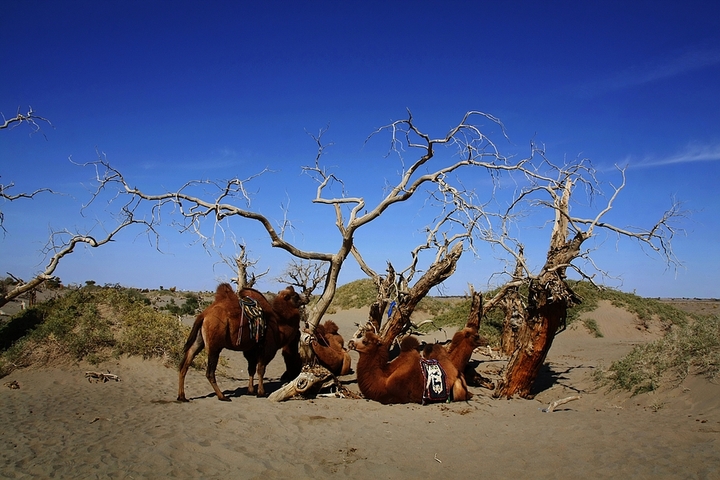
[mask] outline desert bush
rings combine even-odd
[[[145,358],[163,358],[168,364],[177,365],[182,357],[182,350],[186,336],[189,332],[189,328],[182,325],[175,317],[142,306],[134,305],[121,312],[122,332],[116,345],[115,351],[116,355],[124,354],[141,356]]]
[[[582,321],[583,324],[590,333],[596,338],[600,338],[604,337],[595,319],[589,318]]]
[[[714,380],[720,371],[720,316],[694,316],[692,320],[674,325],[663,338],[647,344],[637,346],[624,358],[611,364],[607,371],[597,371],[595,379],[602,385],[607,385],[613,389],[622,389],[636,394],[656,390],[664,379],[676,385],[690,373],[704,375]]]
[[[44,364],[62,360],[100,362],[110,357],[124,354],[163,358],[167,363],[178,364],[185,338],[189,329],[180,324],[175,317],[156,311],[150,306],[150,301],[137,290],[116,287],[108,288],[87,285],[24,311],[17,315],[8,323],[0,327],[0,376],[6,375],[15,368],[36,364]]]
[[[175,299],[171,298],[169,303],[163,307],[163,309],[174,315],[194,315],[200,312],[201,308],[201,301],[199,295],[189,292],[188,292],[183,295],[185,299],[182,305],[176,304]]]

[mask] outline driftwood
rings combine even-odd
[[[331,384],[335,382],[335,377],[326,368],[319,366],[305,366],[296,379],[284,385],[278,390],[269,395],[268,400],[276,402],[280,402],[285,401],[297,395],[308,396],[315,396],[328,382]]]
[[[120,381],[119,376],[109,373],[95,372],[89,371],[84,374],[90,383],[93,379],[97,382],[101,381],[106,382],[110,380],[116,381]]]
[[[581,396],[572,396],[561,399],[560,399],[550,403],[547,408],[541,410],[546,413],[550,413],[554,411],[554,409],[561,405],[562,405],[571,401],[577,400],[581,398]]]

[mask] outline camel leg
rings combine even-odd
[[[195,357],[204,347],[204,343],[201,335],[199,333],[195,341],[185,353],[179,369],[179,384],[177,401],[188,402],[185,393],[184,387],[186,374]]]
[[[266,366],[264,360],[258,360],[257,364],[258,384],[257,397],[265,397],[264,382],[264,377]]]
[[[456,380],[454,384],[452,389],[453,397],[453,401],[467,401],[471,399],[472,393],[468,390],[466,382],[462,373]]]
[[[219,400],[224,401],[230,401],[230,399],[225,396],[219,388],[216,379],[215,375],[221,349],[216,350],[218,351],[212,350],[213,351],[208,350],[208,365],[206,371],[206,376],[208,380],[213,388]]]
[[[248,362],[248,373],[249,377],[248,384],[248,395],[255,395],[254,378],[256,373],[258,360],[257,355],[251,352],[245,351],[244,355]]]
[[[286,371],[282,374],[281,379],[282,382],[288,382],[294,380],[302,372],[302,360],[298,349],[297,342],[294,342],[294,347],[290,346],[283,347],[282,354],[286,367]]]

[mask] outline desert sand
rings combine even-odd
[[[191,370],[186,386],[191,403],[176,403],[177,373],[159,362],[126,357],[96,366],[81,364],[19,370],[1,380],[18,382],[19,390],[0,385],[0,478],[327,478],[331,477],[368,478],[553,478],[720,478],[720,386],[701,378],[691,377],[677,387],[637,396],[595,388],[589,374],[628,353],[633,345],[657,338],[658,332],[639,328],[633,316],[604,302],[592,315],[605,337],[594,338],[580,326],[558,334],[533,400],[495,400],[487,389],[473,388],[474,398],[469,402],[428,405],[382,405],[367,400],[322,398],[275,403],[246,395],[246,364],[241,354],[226,352],[228,376],[219,377],[220,386],[231,394],[232,402],[218,402],[202,371]],[[347,340],[367,313],[357,310],[331,315]],[[504,361],[476,353],[478,370],[491,377],[501,370]],[[278,357],[269,366],[269,391],[277,389],[284,364]],[[85,371],[107,371],[119,376],[120,382],[88,382]],[[548,414],[542,411],[550,402],[573,395],[582,396]],[[357,390],[352,374],[341,379],[348,389]],[[440,339],[453,332],[441,332],[425,340]]]

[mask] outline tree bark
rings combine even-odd
[[[521,329],[526,322],[524,316],[525,310],[522,303],[518,287],[510,287],[507,292],[503,300],[503,308],[505,312],[501,337],[501,350],[504,355],[510,356],[520,344],[519,336]]]
[[[528,300],[527,318],[518,335],[518,344],[511,357],[507,366],[505,377],[500,381],[494,396],[499,397],[510,398],[516,395],[527,399],[532,396],[531,389],[545,361],[560,326],[565,322],[568,307],[579,301],[559,275],[555,274],[552,280],[545,282],[531,282]]]
[[[463,251],[463,242],[458,242],[442,259],[434,263],[406,294],[400,295],[391,317],[382,328],[379,335],[383,343],[390,345],[397,337],[405,332],[410,326],[410,317],[417,305],[428,293],[434,287],[438,285],[451,276],[455,271],[457,263]]]
[[[471,306],[470,311],[466,325],[467,328],[472,328],[477,331],[479,328],[482,317],[483,311],[483,298],[481,292],[475,292],[474,289],[471,293]]]

